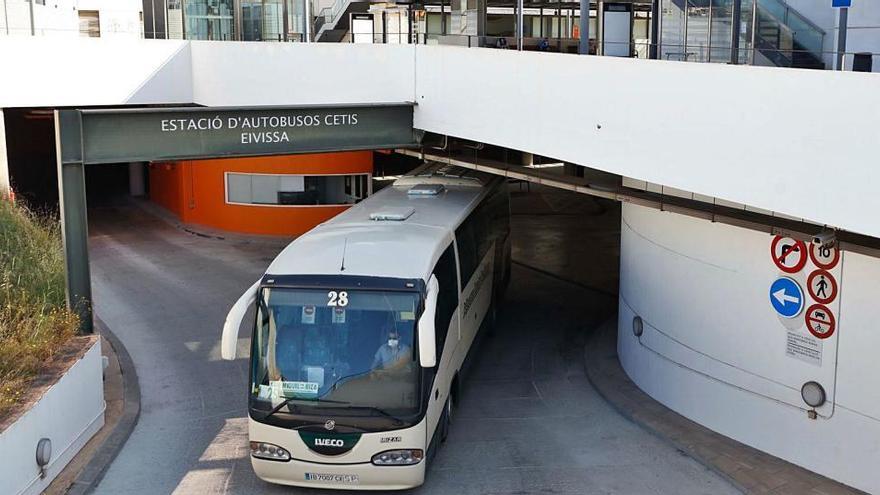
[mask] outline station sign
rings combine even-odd
[[[775,236],[771,244],[771,254],[773,261],[778,268],[782,271],[790,274],[799,272],[805,265],[807,261],[807,249],[804,242],[789,237],[779,236]]]
[[[66,111],[76,112],[82,129],[81,150],[66,146],[64,162],[107,163],[270,155],[411,147],[417,144],[413,130],[413,106],[409,104],[377,105],[228,108],[209,108],[205,107],[146,109]],[[80,156],[69,156],[70,152]]]

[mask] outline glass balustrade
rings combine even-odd
[[[772,64],[782,66],[822,68],[822,50],[825,33],[783,0],[662,0],[660,5],[661,35],[661,58],[671,60],[729,63],[734,30],[738,30],[739,38],[738,63]],[[734,27],[733,15],[738,2],[740,12],[740,24]]]

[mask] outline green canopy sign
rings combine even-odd
[[[280,107],[215,108],[201,107],[129,109],[56,110],[55,116],[62,231],[65,248],[68,304],[80,315],[82,331],[92,331],[91,290],[88,257],[84,167],[90,164],[142,162],[249,156],[257,156],[413,147],[419,144],[413,129],[413,104],[405,104]]]

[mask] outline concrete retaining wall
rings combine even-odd
[[[53,385],[33,407],[0,435],[0,477],[3,493],[26,495],[41,493],[90,438],[103,426],[105,405],[103,394],[102,362],[100,340],[96,340],[90,349],[68,371],[57,383]],[[39,468],[34,460],[38,441],[45,437],[52,441],[52,455],[46,470],[46,477],[41,479]]]
[[[810,262],[797,274],[781,273],[770,259],[771,235],[623,203],[622,215],[620,301],[618,349],[622,367],[640,388],[666,406],[707,427],[749,445],[869,493],[880,493],[880,480],[875,471],[880,462],[880,384],[877,353],[880,348],[880,334],[875,330],[880,311],[876,303],[876,283],[880,278],[880,260],[844,251],[836,268],[831,270],[840,288],[836,300],[827,305],[835,315],[837,327],[832,337],[820,341],[806,331],[803,312],[793,319],[780,318],[771,306],[769,286],[780,276],[789,276],[804,287],[808,274],[814,270]],[[828,402],[817,409],[818,419],[810,419],[799,389],[807,381],[818,381],[827,392]],[[805,359],[789,355],[791,333],[818,344],[820,359]],[[642,317],[645,331],[639,339],[633,333],[633,316]],[[814,303],[808,294],[806,306]]]

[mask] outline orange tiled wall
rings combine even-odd
[[[373,173],[372,151],[319,154],[189,161],[170,163],[155,163],[150,165],[150,196],[153,201],[174,213],[185,223],[197,224],[233,232],[275,235],[298,235],[345,210],[348,206],[272,206],[227,204],[225,198],[224,173],[229,172],[308,175]]]

